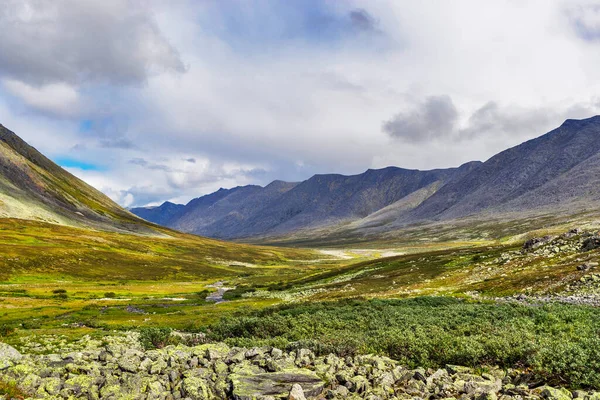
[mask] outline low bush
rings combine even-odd
[[[15,332],[15,328],[13,325],[7,324],[0,324],[0,337],[6,337],[14,333]]]
[[[21,327],[24,329],[37,329],[41,328],[42,325],[40,321],[36,320],[29,320],[21,322]]]
[[[386,355],[411,367],[439,368],[451,363],[473,367],[496,366],[531,370],[550,383],[567,383],[573,387],[600,387],[600,309],[586,306],[562,305],[526,306],[527,305],[474,303],[451,298],[424,297],[405,300],[347,300],[325,303],[288,304],[257,311],[240,312],[224,318],[207,328],[207,336],[213,340],[225,341],[232,345],[248,346],[275,345],[292,349],[300,347],[309,348],[319,354],[336,353],[341,356],[369,353]]]
[[[140,329],[139,328],[140,338],[140,342],[145,349],[159,349],[164,347],[170,343],[171,339],[171,334],[172,330],[170,328],[162,327],[145,327]]]
[[[210,291],[206,289],[196,293],[196,296],[200,299],[204,301],[211,292]]]
[[[238,286],[240,287],[226,291],[223,295],[223,299],[226,300],[233,300],[241,298],[243,294],[247,293],[251,293],[256,291],[256,289],[251,287],[243,286]]]

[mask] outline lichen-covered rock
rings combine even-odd
[[[198,377],[187,377],[189,378],[184,378],[182,387],[183,389],[184,395],[192,399],[202,400],[211,398],[211,393],[210,389],[206,380]]]
[[[312,371],[303,369],[290,369],[285,371],[271,373],[251,374],[232,374],[229,378],[232,384],[233,390],[233,397],[237,400],[252,400],[259,396],[265,396],[269,395],[277,397],[283,397],[288,395],[291,387],[295,384],[301,385],[303,391],[306,396],[318,396],[322,391],[326,383]]]
[[[296,383],[294,384],[293,384],[288,396],[288,400],[306,400],[302,386]]]
[[[571,400],[573,397],[570,391],[563,388],[558,389],[547,386],[543,386],[537,390],[544,399],[553,400]]]
[[[0,342],[0,370],[2,370],[12,366],[22,358],[22,354],[12,347],[7,344]]]
[[[87,338],[75,343],[68,343],[61,337],[54,339],[43,338],[56,350],[56,354],[21,354],[12,348],[2,347],[10,358],[10,364],[0,372],[3,379],[16,382],[34,398],[63,399],[174,399],[252,399],[261,400],[294,398],[299,399],[363,399],[378,400],[419,398],[424,399],[499,400],[537,399],[560,400],[600,400],[600,393],[577,391],[572,394],[567,390],[545,386],[535,389],[529,389],[539,378],[530,373],[492,368],[485,374],[465,367],[450,365],[444,369],[430,370],[419,368],[411,370],[386,357],[369,355],[341,358],[332,354],[318,357],[309,350],[303,349],[288,352],[268,347],[246,349],[229,347],[219,343],[192,347],[180,346],[168,346],[162,349],[144,351],[132,342],[136,336],[128,333],[107,337],[104,343]],[[27,347],[33,349],[47,349],[26,338]]]

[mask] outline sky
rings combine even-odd
[[[357,174],[371,168],[393,166],[422,169],[453,167],[472,160],[485,160],[500,151],[546,133],[568,118],[586,118],[600,113],[600,1],[566,0],[422,0],[171,0],[0,0],[0,122],[59,164],[126,207],[156,205],[166,200],[181,203],[216,190],[250,184],[265,185],[274,180],[299,181],[319,173]]]

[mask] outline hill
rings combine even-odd
[[[0,125],[0,281],[39,277],[43,280],[98,279],[172,280],[177,279],[215,279],[242,274],[249,276],[268,274],[273,265],[292,264],[291,259],[301,261],[314,256],[311,251],[260,247],[229,243],[182,233],[149,223],[124,209],[100,192],[58,166],[11,131]],[[247,265],[256,267],[250,271]]]
[[[105,195],[63,169],[25,142],[13,132],[0,125],[0,217],[25,219],[74,226],[97,228],[106,230],[151,233],[156,233],[152,226],[121,207]]]

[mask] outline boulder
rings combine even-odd
[[[306,400],[306,397],[304,396],[304,392],[301,385],[300,385],[296,383],[294,384],[293,384],[288,397],[288,400]]]
[[[283,397],[289,396],[290,391],[295,384],[301,387],[304,396],[312,397],[321,394],[326,383],[312,371],[304,369],[289,369],[279,372],[250,374],[240,373],[235,373],[229,376],[233,389],[233,398],[237,400],[250,400],[266,396]]]
[[[544,386],[537,389],[539,392],[542,398],[550,400],[571,400],[573,397],[571,393],[567,390],[563,388],[558,389],[547,386]]]
[[[546,243],[550,242],[553,239],[552,236],[545,236],[543,237],[539,237],[530,239],[525,242],[523,246],[523,250],[532,250],[537,248],[541,246]]]
[[[582,244],[581,250],[584,251],[590,251],[600,247],[600,236],[595,235],[584,240]]]
[[[17,350],[5,343],[0,343],[0,370],[6,369],[14,365],[17,361],[21,360],[22,356]]]

